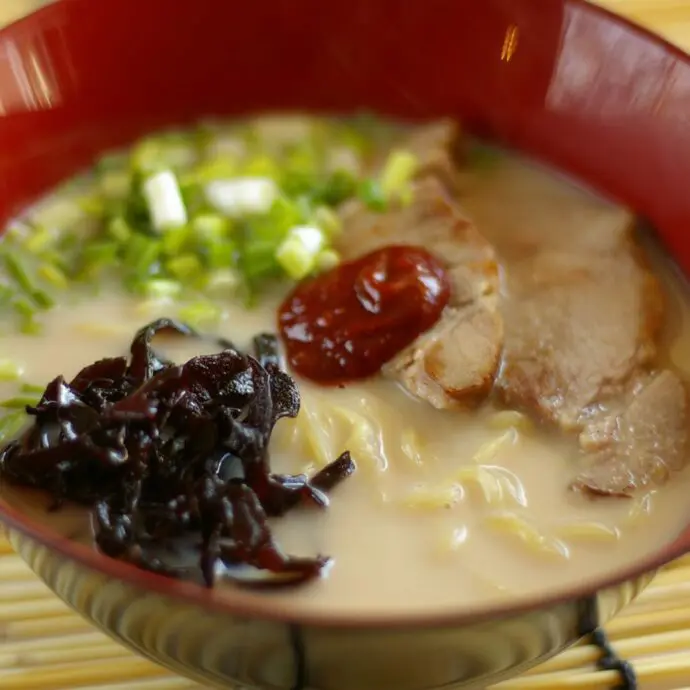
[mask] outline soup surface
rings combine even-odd
[[[579,453],[577,438],[490,399],[474,409],[440,409],[408,393],[398,382],[380,376],[329,388],[296,376],[303,402],[297,419],[280,419],[272,438],[271,461],[274,472],[310,474],[349,449],[358,469],[333,492],[328,510],[301,508],[271,523],[280,546],[295,555],[327,554],[334,559],[323,576],[296,587],[257,592],[256,596],[281,598],[286,606],[346,613],[400,611],[420,612],[532,596],[573,585],[620,569],[672,540],[688,522],[690,475],[681,470],[662,486],[643,487],[628,498],[590,496],[569,490]],[[95,296],[91,286],[78,286],[56,293],[57,305],[41,315],[41,335],[4,330],[2,352],[22,370],[23,380],[42,385],[61,373],[68,379],[82,367],[101,358],[125,354],[135,330],[157,317],[189,317],[190,306],[177,296],[131,294],[113,277],[104,277]],[[460,176],[462,206],[489,240],[507,233],[527,235],[536,227],[550,227],[566,236],[580,232],[583,222],[594,222],[617,210],[550,172],[511,155],[491,151],[482,158],[471,155]],[[666,323],[661,340],[660,359],[686,377],[690,376],[690,298],[686,284],[659,250],[649,247],[651,262],[666,291]],[[228,290],[219,301],[218,319],[203,326],[244,348],[258,332],[276,332],[276,313],[288,289],[280,282],[263,288],[250,308],[239,293]],[[71,537],[91,544],[91,526],[86,510],[69,506],[57,513],[46,514],[44,501],[28,490],[5,484],[2,490],[6,499]],[[159,348],[177,362],[199,354],[198,344],[167,342]],[[8,398],[16,394],[17,381],[2,383]],[[234,587],[219,578],[217,587]]]

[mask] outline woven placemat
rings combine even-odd
[[[4,540],[0,540],[0,689],[8,690],[201,690],[203,686],[178,677],[144,659],[138,657],[95,629],[54,596],[19,559]],[[607,627],[607,634],[617,655],[632,663],[641,690],[678,690],[690,681],[690,555],[674,563],[662,572],[642,595]],[[602,652],[592,644],[583,644],[571,649],[521,677],[495,686],[492,690],[563,690],[568,689],[605,690],[621,683],[618,672],[597,669]]]

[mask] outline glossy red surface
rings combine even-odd
[[[280,332],[292,370],[304,377],[328,385],[334,385],[372,376],[387,362],[437,322],[450,297],[450,282],[441,263],[422,247],[389,246],[374,251],[297,285],[280,307],[278,322]]]
[[[383,113],[417,119],[440,115],[460,116],[471,129],[526,151],[584,179],[603,192],[626,203],[653,222],[683,268],[690,271],[690,246],[686,229],[690,226],[690,59],[650,34],[579,0],[431,0],[402,2],[398,0],[255,0],[248,2],[221,0],[61,0],[0,33],[0,220],[5,220],[43,190],[88,163],[97,152],[125,142],[150,128],[203,115],[292,108],[342,112],[366,107]],[[0,517],[19,529],[91,567],[140,586],[233,612],[286,620],[294,615],[244,595],[225,597],[138,571],[50,534],[0,501]],[[690,548],[690,527],[673,546],[642,558],[638,564],[603,581],[583,582],[579,591],[561,592],[508,609],[448,611],[442,618],[408,621],[417,625],[438,625],[528,610],[562,599],[580,597],[655,567]],[[400,624],[395,620],[371,619],[370,625]],[[340,625],[363,625],[361,620],[337,620]],[[326,612],[316,622],[336,623]]]

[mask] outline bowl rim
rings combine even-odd
[[[510,618],[594,597],[600,592],[640,579],[690,551],[690,521],[673,541],[650,554],[604,576],[585,577],[575,586],[550,589],[544,596],[535,595],[475,606],[451,606],[441,611],[405,613],[345,613],[326,610],[300,612],[300,605],[286,605],[255,591],[238,589],[210,590],[200,585],[171,578],[140,569],[133,565],[110,558],[92,548],[51,531],[42,523],[24,515],[22,511],[13,507],[0,495],[0,527],[8,528],[54,552],[55,556],[68,559],[103,576],[114,578],[131,587],[137,588],[150,595],[158,595],[196,605],[215,613],[282,623],[324,628],[363,629],[418,629],[456,627],[501,618]],[[690,66],[690,54],[653,31],[590,0],[565,0],[565,3],[587,8],[612,24],[626,27],[665,51],[675,59]],[[63,1],[54,0],[35,11],[0,28],[0,37]]]

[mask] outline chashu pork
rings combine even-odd
[[[634,217],[628,212],[588,198],[557,183],[545,183],[545,175],[524,169],[511,170],[511,163],[483,188],[491,193],[483,199],[481,190],[466,200],[469,208],[497,250],[505,276],[503,365],[495,389],[507,406],[528,411],[538,419],[579,434],[584,464],[572,487],[597,495],[628,495],[640,488],[663,482],[670,472],[681,468],[688,462],[688,401],[686,386],[673,371],[657,371],[657,346],[664,310],[661,288],[634,239]]]
[[[416,180],[412,202],[381,213],[371,211],[359,201],[348,202],[341,209],[344,239],[339,248],[346,260],[390,244],[419,245],[430,251],[445,264],[451,283],[451,295],[449,303],[438,323],[386,364],[383,371],[384,375],[399,380],[410,393],[424,399],[437,408],[476,405],[490,393],[500,362],[503,334],[502,320],[498,310],[499,270],[493,249],[453,200],[443,182],[433,173]]]

